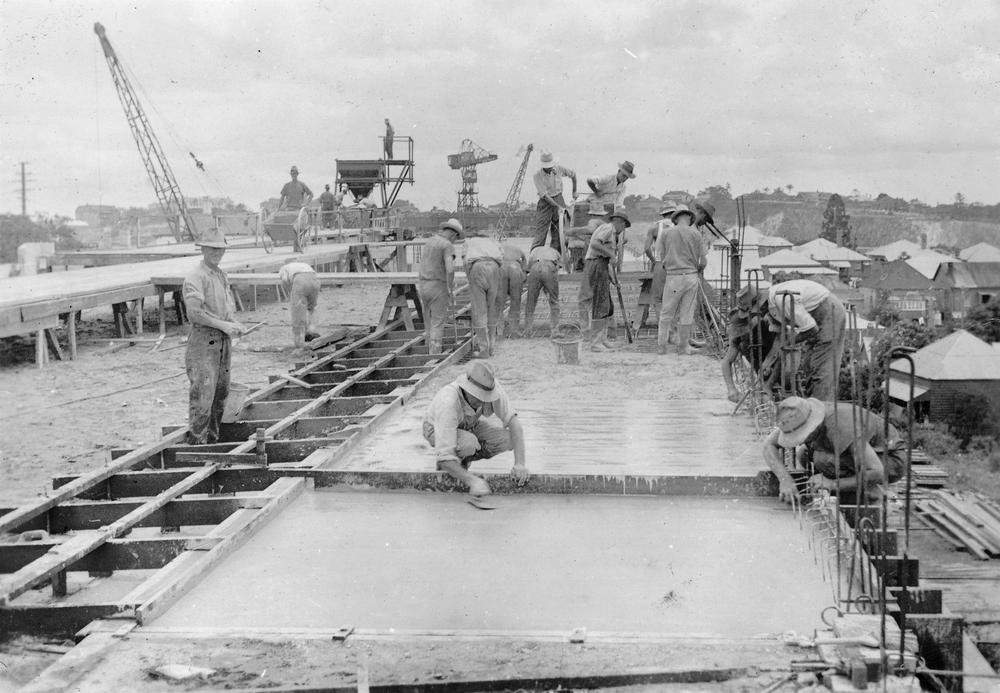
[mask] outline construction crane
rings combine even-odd
[[[533,144],[528,143],[524,156],[507,196],[505,205],[496,224],[496,234],[498,242],[503,242],[506,238],[507,226],[518,205],[521,191],[530,155],[533,150]]]
[[[184,238],[194,241],[198,236],[194,223],[178,184],[162,148],[113,48],[108,39],[102,24],[96,22],[93,29],[99,38],[113,81],[142,160],[157,196],[158,201],[176,240],[180,243]]]
[[[478,177],[476,168],[478,164],[494,161],[498,159],[497,155],[484,149],[469,139],[465,139],[462,143],[460,153],[448,155],[448,163],[452,169],[461,170],[462,187],[458,195],[457,212],[462,213],[472,213],[480,211],[477,186]]]

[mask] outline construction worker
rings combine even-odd
[[[325,184],[324,191],[319,197],[319,202],[321,213],[321,218],[324,228],[329,229],[332,225],[336,203],[335,195],[330,192],[330,184]]]
[[[618,169],[616,173],[600,177],[587,178],[586,182],[599,202],[609,211],[624,206],[627,181],[635,178],[634,167],[633,163],[626,160],[618,165]]]
[[[234,319],[234,305],[227,276],[219,265],[228,245],[220,230],[216,228],[206,231],[196,243],[202,251],[202,262],[184,278],[182,293],[190,325],[185,357],[186,372],[190,383],[187,443],[193,445],[218,443],[221,417],[230,386],[231,339],[245,333],[246,327]]]
[[[463,225],[456,219],[452,218],[440,224],[438,233],[430,238],[422,249],[418,277],[418,290],[427,334],[428,354],[441,354],[445,323],[450,309],[454,307],[453,295],[454,273],[454,243],[464,237]]]
[[[677,205],[672,202],[668,202],[661,208],[659,213],[661,218],[659,222],[650,226],[646,233],[643,250],[644,256],[648,259],[652,273],[652,278],[642,280],[637,304],[642,306],[642,310],[639,327],[644,327],[648,318],[651,305],[655,308],[653,312],[658,316],[665,280],[665,274],[662,263],[655,254],[657,240],[662,229],[673,225],[670,218]]]
[[[761,386],[765,392],[770,393],[772,383],[778,374],[778,364],[772,360],[764,361],[772,352],[776,335],[770,328],[765,293],[763,302],[747,311],[737,307],[731,312],[727,328],[728,346],[721,363],[722,376],[727,388],[727,398],[734,403],[740,402],[742,396],[735,385],[733,375],[733,366],[741,358],[746,359],[755,375],[759,374]]]
[[[291,180],[284,185],[280,194],[279,210],[298,210],[308,205],[311,201],[313,197],[313,193],[306,184],[298,180],[299,170],[293,165],[290,170]]]
[[[611,291],[610,266],[617,257],[623,231],[631,225],[627,212],[623,209],[617,209],[610,215],[610,221],[600,226],[592,235],[585,259],[585,263],[578,296],[579,314],[583,331],[590,334],[591,351],[605,351],[618,346],[606,337],[608,321],[614,312]]]
[[[572,197],[575,198],[577,193],[577,181],[575,172],[558,164],[556,157],[550,152],[543,152],[540,158],[541,168],[535,173],[533,178],[539,198],[536,208],[535,233],[531,247],[532,249],[545,244],[546,236],[550,236],[550,245],[558,251],[562,250],[558,232],[559,224],[559,215],[569,211],[562,192],[563,188],[561,178],[568,177],[572,182]]]
[[[303,350],[306,343],[320,336],[314,326],[314,315],[320,289],[320,283],[314,268],[306,262],[298,261],[289,261],[280,268],[279,277],[289,298],[294,347],[298,350]]]
[[[540,291],[544,290],[548,300],[550,312],[550,334],[554,334],[560,318],[559,287],[558,275],[561,257],[559,252],[548,246],[540,246],[531,250],[528,259],[527,292],[525,311],[525,322],[524,335],[532,337],[535,308]]]
[[[706,254],[700,233],[692,225],[696,215],[685,205],[678,205],[670,218],[675,226],[664,229],[657,242],[665,276],[658,328],[658,354],[667,354],[670,341],[670,332],[675,324],[677,329],[677,353],[682,355],[696,352],[690,343],[691,331],[700,290],[701,274],[706,264]]]
[[[507,314],[502,332],[504,337],[515,336],[520,336],[521,294],[524,287],[526,276],[527,258],[522,248],[510,243],[501,244],[503,256],[503,263],[501,268],[500,287],[498,293],[498,316],[502,316],[509,298],[510,308]]]
[[[779,499],[790,503],[799,499],[800,489],[794,477],[803,478],[808,491],[836,491],[839,485],[842,501],[853,503],[857,501],[859,487],[863,484],[869,499],[877,498],[883,486],[900,478],[906,469],[901,454],[902,446],[899,432],[890,424],[887,438],[881,416],[863,407],[847,402],[823,402],[814,398],[788,397],[777,405],[777,426],[764,442],[763,458],[779,481]],[[781,448],[794,450],[803,446],[796,458],[805,461],[804,471],[794,474],[784,464]],[[880,457],[880,453],[886,453],[886,465]]]
[[[798,279],[771,285],[767,293],[767,310],[772,319],[772,329],[780,330],[782,324],[794,329],[796,346],[802,346],[799,381],[802,385],[802,394],[823,401],[832,401],[836,399],[840,368],[846,333],[846,312],[841,301],[822,285],[810,280]],[[737,302],[741,309],[749,310],[754,301],[760,301],[759,288],[747,284],[737,294]],[[775,341],[768,361],[776,361],[782,344],[780,339]]]
[[[437,467],[467,485],[472,496],[487,496],[491,490],[483,479],[468,471],[471,461],[486,459],[512,449],[515,461],[510,474],[518,485],[523,485],[529,478],[526,460],[523,428],[500,382],[496,379],[491,365],[484,361],[473,361],[466,372],[437,392],[426,411],[422,426],[423,437],[435,448]],[[495,415],[500,424],[489,419]]]
[[[481,232],[470,233],[466,241],[465,270],[469,285],[473,334],[472,358],[485,358],[493,355],[493,340],[498,322],[497,309],[501,280],[501,267],[503,263],[503,252],[498,243]]]
[[[384,118],[385,128],[384,147],[386,160],[393,160],[393,140],[395,132],[388,118]]]

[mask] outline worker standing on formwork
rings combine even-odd
[[[614,313],[610,283],[610,263],[617,258],[624,230],[632,225],[625,209],[617,209],[610,215],[610,221],[599,227],[592,235],[585,259],[585,263],[578,296],[579,311],[582,330],[590,335],[591,351],[599,352],[614,348],[616,344],[607,338],[608,320]]]
[[[532,249],[528,258],[527,293],[525,311],[525,323],[524,334],[528,337],[532,336],[534,317],[537,301],[540,291],[544,290],[548,299],[550,311],[550,334],[554,334],[560,318],[559,287],[558,275],[561,256],[559,252],[549,246],[542,246]]]
[[[308,205],[311,201],[313,197],[313,193],[306,184],[298,180],[299,170],[293,165],[290,170],[291,180],[286,183],[281,190],[279,206],[279,210],[297,210]]]
[[[510,307],[504,324],[503,337],[520,336],[520,326],[521,296],[526,277],[527,258],[521,247],[508,243],[500,245],[503,255],[503,263],[501,269],[500,288],[498,294],[498,315],[502,317],[508,298],[510,303]]]
[[[836,399],[840,368],[846,335],[846,312],[840,300],[822,285],[810,280],[799,279],[773,284],[767,291],[767,310],[776,325],[788,324],[795,329],[796,343],[804,348],[800,369],[803,395],[825,401],[832,401]],[[761,298],[757,287],[748,284],[737,293],[738,306],[747,309]],[[769,362],[775,360],[781,343],[776,339]]]
[[[701,279],[701,273],[706,264],[706,254],[700,233],[691,224],[696,216],[686,205],[678,205],[672,215],[673,227],[664,229],[658,241],[665,276],[658,330],[658,354],[667,354],[670,340],[670,332],[675,324],[677,328],[677,353],[682,355],[694,353],[689,343]]]
[[[633,163],[626,160],[618,165],[618,169],[616,173],[604,176],[588,178],[586,181],[597,200],[609,213],[615,209],[624,207],[627,181],[636,177]]]
[[[422,433],[426,441],[434,447],[438,469],[446,472],[469,486],[472,496],[487,496],[491,490],[483,479],[471,473],[468,469],[471,462],[480,459],[487,459],[506,451],[514,450],[514,462],[510,475],[521,486],[528,480],[523,428],[504,390],[488,362],[474,361],[467,372],[445,386],[434,396],[423,419]],[[499,419],[500,426],[488,419],[494,415]]]
[[[648,229],[645,238],[643,252],[650,264],[652,277],[641,282],[638,304],[642,309],[639,327],[645,327],[652,305],[654,315],[658,316],[665,280],[665,273],[661,259],[656,256],[657,241],[663,229],[673,226],[671,217],[676,208],[676,203],[668,202],[660,210],[661,220]]]
[[[788,397],[777,405],[777,426],[764,442],[763,451],[764,460],[779,480],[779,500],[790,502],[798,500],[800,491],[792,472],[785,466],[781,449],[794,450],[802,446],[801,453],[792,457],[806,461],[804,468],[797,476],[808,476],[807,490],[835,492],[839,488],[842,502],[853,503],[858,502],[858,489],[863,485],[870,500],[877,499],[885,484],[899,480],[906,468],[901,454],[903,447],[898,431],[890,424],[887,438],[881,416],[863,407],[845,402],[823,402],[814,398]],[[854,449],[856,444],[863,446],[858,450]],[[885,465],[880,457],[885,454]]]
[[[572,197],[575,198],[577,193],[577,181],[575,172],[558,164],[557,158],[550,152],[543,152],[540,158],[541,168],[535,173],[533,178],[539,198],[536,208],[535,233],[531,248],[545,245],[547,236],[551,237],[550,246],[562,253],[562,248],[559,236],[559,215],[568,210],[563,195],[563,186],[561,178],[568,177],[572,182]]]
[[[335,195],[331,193],[329,184],[324,185],[324,191],[319,197],[319,202],[321,213],[321,220],[324,228],[329,229],[331,228],[334,216],[334,211],[336,206]]]
[[[231,339],[246,332],[245,326],[232,318],[235,310],[227,276],[219,265],[228,245],[220,230],[216,228],[206,231],[196,243],[201,249],[203,259],[194,270],[184,278],[182,293],[191,327],[187,343],[185,358],[186,371],[190,383],[187,443],[193,445],[218,443],[220,422],[230,385]]]
[[[384,148],[386,160],[393,160],[393,142],[395,131],[388,118],[384,118],[385,128]]]
[[[480,232],[475,232],[466,239],[465,269],[469,285],[473,334],[472,358],[486,358],[493,355],[493,341],[498,322],[497,311],[501,280],[501,267],[503,263],[503,251],[496,241]]]
[[[314,327],[314,315],[320,289],[320,283],[314,268],[306,262],[291,261],[280,267],[279,276],[285,291],[289,298],[293,338],[294,347],[298,350],[304,350],[306,342],[311,341],[320,335]]]
[[[442,350],[444,328],[450,308],[454,306],[453,296],[454,274],[454,243],[464,237],[463,225],[456,219],[452,218],[440,224],[438,233],[430,238],[423,247],[418,274],[418,291],[422,308],[429,354],[439,354]]]

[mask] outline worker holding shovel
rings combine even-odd
[[[234,305],[227,276],[219,266],[227,246],[223,233],[217,228],[206,231],[196,243],[202,251],[202,262],[184,279],[182,291],[191,327],[185,358],[186,370],[190,382],[188,443],[193,445],[218,443],[221,417],[229,391],[232,338],[242,335],[248,330],[243,324],[233,319]]]

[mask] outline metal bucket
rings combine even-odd
[[[579,325],[572,323],[563,323],[558,325],[552,334],[551,341],[555,347],[556,357],[556,362],[562,364],[580,364],[583,337],[582,330]]]
[[[237,420],[244,406],[246,398],[250,391],[249,386],[239,383],[231,382],[221,418],[222,423],[233,423]]]

